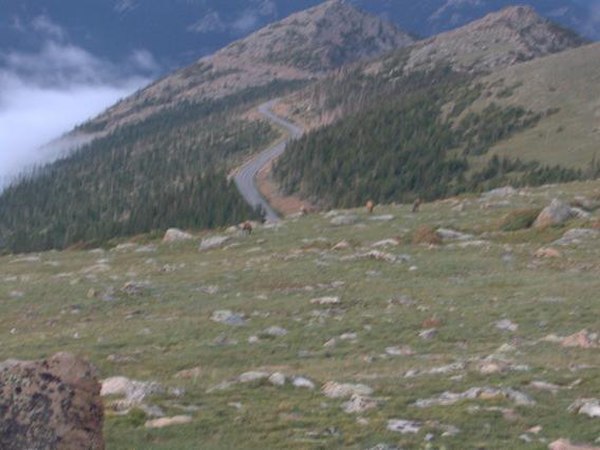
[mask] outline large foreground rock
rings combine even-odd
[[[88,362],[68,353],[59,353],[48,359],[39,361],[18,361],[10,360],[0,364],[0,448],[15,450],[78,450],[83,449],[96,450],[105,448],[102,432],[104,414],[100,394],[100,387],[95,370]]]

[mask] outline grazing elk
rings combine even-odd
[[[244,234],[248,234],[249,235],[252,233],[253,229],[252,223],[250,221],[246,221],[241,224],[241,229]]]
[[[368,213],[371,214],[373,213],[375,206],[374,202],[371,200],[369,200],[366,204],[366,208]]]
[[[413,213],[417,213],[418,212],[420,207],[422,203],[422,202],[420,198],[417,198],[413,203],[412,207],[412,211]]]

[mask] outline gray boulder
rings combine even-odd
[[[68,353],[59,353],[48,359],[39,361],[8,361],[0,365],[0,448],[16,450],[34,449],[39,450],[59,449],[64,450],[77,450],[82,449],[99,450],[105,448],[102,432],[104,417],[104,410],[100,395],[101,387],[94,368],[86,361]]]

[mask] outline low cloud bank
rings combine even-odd
[[[23,32],[41,34],[44,39],[38,51],[30,53],[0,52],[0,188],[17,175],[30,167],[48,162],[59,156],[66,149],[45,145],[148,83],[160,70],[152,55],[144,50],[135,51],[128,59],[117,64],[98,58],[81,48],[69,42],[66,31],[46,17],[35,19]]]

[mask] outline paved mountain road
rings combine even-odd
[[[303,133],[303,129],[273,113],[272,108],[277,100],[272,100],[259,106],[258,110],[267,120],[284,129],[288,137],[281,142],[261,152],[239,168],[234,178],[235,185],[248,204],[255,208],[259,206],[265,211],[265,220],[275,222],[279,220],[279,216],[263,196],[260,192],[256,184],[256,176],[260,170],[272,161],[284,153],[286,146],[291,140],[299,138]]]

